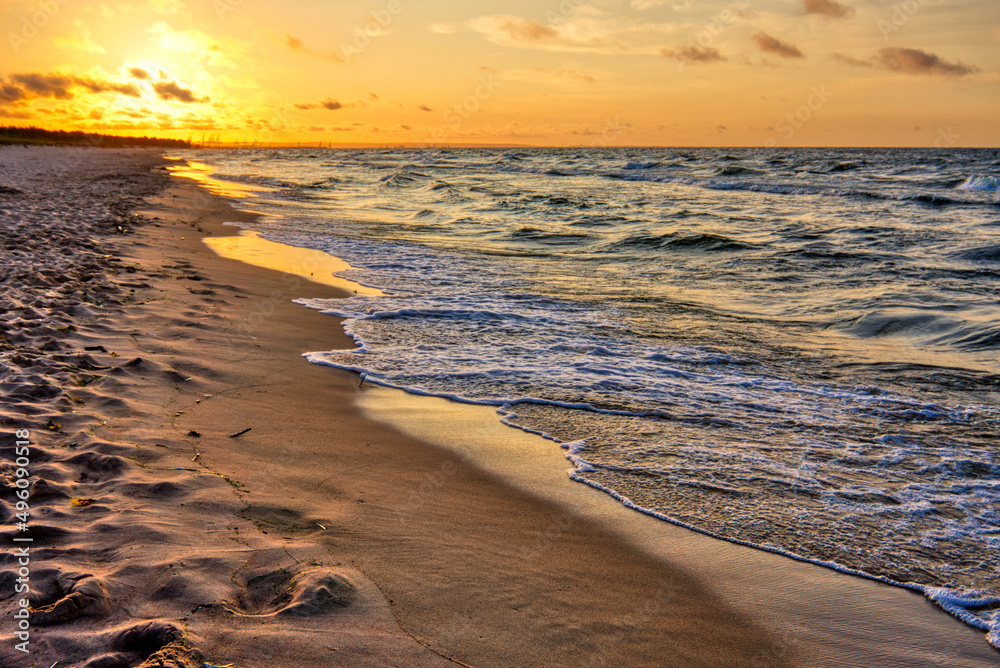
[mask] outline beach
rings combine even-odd
[[[237,229],[221,223],[255,220],[188,179],[170,177],[158,152],[3,148],[0,178],[7,274],[3,298],[5,515],[0,660],[5,665],[67,665],[106,668],[145,666],[622,666],[996,666],[999,657],[980,632],[950,617],[918,594],[712,538],[626,510],[605,494],[566,479],[564,454],[551,441],[481,420],[492,408],[461,406],[364,384],[356,374],[309,363],[301,354],[354,346],[336,318],[294,303],[292,299],[335,299],[353,294],[352,285],[318,281],[315,251],[287,250],[282,272],[222,256],[203,241],[207,237],[235,237]],[[30,551],[30,606],[21,606],[14,592],[23,545]],[[16,490],[29,489],[30,516],[19,530]],[[20,608],[31,608],[28,641],[16,637]],[[517,459],[497,456],[502,447],[519,447]],[[28,441],[28,455],[15,453],[15,440]]]

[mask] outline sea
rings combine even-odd
[[[504,424],[551,438],[572,463],[571,479],[606,492],[633,509],[707,534],[915,590],[1000,642],[1000,150],[563,148],[559,149],[265,149],[180,151],[175,156],[209,166],[215,179],[250,188],[254,209],[269,214],[246,226],[277,242],[327,251],[353,265],[344,277],[382,290],[382,295],[298,302],[338,317],[358,346],[353,350],[308,351],[309,361],[364,374],[367,382],[494,407]]]

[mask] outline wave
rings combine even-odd
[[[974,175],[969,177],[955,188],[962,190],[994,192],[1000,191],[1000,180],[996,176]]]
[[[299,187],[302,189],[327,189],[343,182],[342,180],[336,177],[328,177]]]
[[[662,235],[633,235],[611,244],[611,250],[621,250],[627,248],[667,249],[671,248],[707,251],[732,251],[748,249],[753,246],[729,237],[708,233],[679,236],[674,232]]]
[[[523,227],[509,233],[507,237],[514,240],[526,240],[537,241],[545,243],[573,243],[593,239],[593,236],[585,233],[569,233],[553,232],[531,227]]]
[[[286,189],[298,188],[298,184],[292,183],[281,179],[265,176],[241,174],[213,174],[213,178],[216,178],[221,181],[227,181],[252,185],[262,186],[267,188]]]
[[[628,170],[641,170],[650,169],[659,166],[661,162],[653,160],[655,161],[628,161],[621,169]]]
[[[828,161],[823,166],[809,170],[813,173],[820,174],[828,174],[852,171],[858,169],[859,165],[853,162]]]
[[[1000,263],[1000,245],[987,246],[971,249],[958,254],[958,257],[962,259],[975,262],[996,263]]]
[[[764,174],[763,171],[739,165],[726,165],[719,168],[714,173],[718,175],[729,176],[757,175]]]
[[[427,174],[413,170],[403,168],[378,180],[386,187],[405,187],[420,181],[430,178]]]

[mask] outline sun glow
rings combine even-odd
[[[0,1],[0,19],[12,52],[0,69],[0,122],[59,129],[153,134],[182,139],[209,136],[232,142],[632,145],[934,145],[946,136],[951,145],[996,145],[1000,135],[994,119],[1000,114],[1000,53],[993,47],[996,19],[991,2],[944,0],[904,15],[861,3],[769,0],[700,5],[631,0],[606,0],[599,8],[576,0],[541,8],[526,0],[469,5],[432,0],[418,5],[389,0],[382,6],[351,2],[319,4],[290,0],[278,15],[269,7],[230,0],[201,3],[167,0],[53,3],[47,15],[27,0]],[[816,88],[830,92],[805,121],[791,123]]]

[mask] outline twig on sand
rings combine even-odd
[[[251,431],[252,428],[247,428],[237,433],[233,434],[232,434],[228,437],[232,438],[235,438],[243,435],[250,431]]]
[[[359,388],[362,387],[367,376],[367,373],[361,373],[360,375],[360,379]]]

